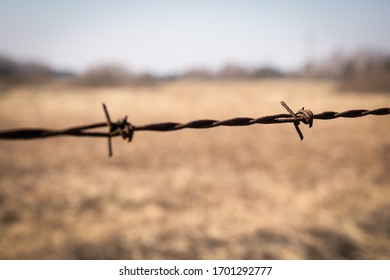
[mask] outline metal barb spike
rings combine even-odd
[[[293,122],[295,129],[296,130],[301,141],[305,138],[304,137],[299,127],[299,124],[302,119],[303,118],[299,118],[298,115],[293,112],[285,102],[281,101],[281,105],[289,112],[295,121]],[[299,110],[298,112],[300,112]],[[303,108],[302,109],[303,111]]]
[[[111,140],[113,126],[108,110],[105,104],[103,102],[102,104],[103,108],[106,118],[107,124],[109,128],[108,141],[108,149],[109,157],[111,157],[113,156],[112,143],[112,138]]]

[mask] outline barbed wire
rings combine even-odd
[[[257,118],[240,117],[220,121],[216,120],[208,119],[197,120],[185,123],[165,122],[137,126],[132,124],[127,121],[127,116],[115,122],[112,121],[105,103],[102,104],[106,119],[106,122],[77,126],[60,130],[54,130],[38,128],[19,129],[0,131],[0,140],[21,140],[36,139],[59,136],[90,137],[104,137],[108,138],[108,149],[110,158],[113,155],[111,138],[120,136],[130,142],[133,136],[136,131],[154,131],[163,132],[180,130],[185,128],[200,129],[211,128],[221,126],[247,126],[257,124],[270,124],[293,123],[296,130],[301,140],[304,138],[299,126],[301,122],[312,128],[314,119],[325,120],[329,120],[339,118],[355,118],[370,115],[386,115],[390,114],[390,108],[380,108],[372,110],[361,109],[349,110],[342,112],[326,111],[318,114],[314,114],[309,110],[301,109],[294,113],[285,102],[281,101],[282,106],[287,110],[289,114],[280,114],[265,116]],[[108,126],[109,132],[90,131],[90,130]]]

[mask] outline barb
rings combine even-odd
[[[257,124],[270,124],[293,123],[296,130],[301,140],[304,138],[299,126],[301,122],[309,126],[309,128],[313,126],[314,119],[325,120],[329,120],[339,118],[352,118],[363,117],[369,115],[390,115],[390,108],[381,108],[372,110],[360,109],[341,112],[327,111],[318,114],[314,114],[309,110],[301,109],[295,113],[291,110],[285,102],[281,101],[282,106],[287,110],[289,114],[279,114],[254,118],[241,117],[221,121],[208,119],[197,120],[186,123],[166,122],[137,126],[133,125],[127,121],[127,116],[115,122],[112,121],[107,108],[103,102],[103,108],[106,118],[106,122],[85,125],[73,127],[61,130],[53,130],[37,128],[38,129],[21,129],[0,131],[0,140],[21,140],[36,139],[59,136],[88,137],[106,137],[108,140],[108,150],[110,158],[113,154],[112,147],[112,137],[120,136],[129,142],[133,139],[134,131],[174,131],[187,128],[198,129],[202,129],[223,126],[247,126]],[[91,131],[91,130],[104,127],[109,128],[108,132]]]
[[[111,120],[108,110],[105,104],[103,103],[102,102],[103,109],[106,117],[108,128],[109,126],[108,145],[109,156],[110,158],[113,154],[112,149],[112,143],[111,138],[117,134],[115,133],[119,133],[119,135],[121,135],[123,139],[128,139],[129,143],[132,139],[134,130],[131,124],[127,122],[127,116],[126,116],[122,119],[120,119],[117,123],[113,123]]]

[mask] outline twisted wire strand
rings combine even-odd
[[[268,124],[289,123],[293,123],[297,121],[303,121],[304,117],[294,118],[289,114],[278,114],[276,115],[265,116],[254,119],[245,117],[234,118],[222,121],[205,119],[193,121],[186,123],[167,122],[151,124],[140,126],[134,126],[134,131],[173,131],[186,128],[199,129],[209,128],[221,126],[247,126],[255,124]],[[370,110],[363,109],[357,110],[351,110],[340,112],[328,111],[313,115],[313,119],[328,120],[339,118],[355,118],[370,115],[386,115],[390,114],[390,108],[378,108],[380,109]]]
[[[205,119],[193,121],[187,123],[165,122],[150,124],[139,126],[133,126],[133,131],[174,131],[187,128],[198,129],[202,129],[223,126],[247,126],[255,124],[267,124],[290,123],[296,122],[296,119],[292,118],[290,114],[279,114],[275,115],[265,116],[254,119],[254,118],[241,117],[224,120],[222,121]],[[106,132],[90,132],[85,130],[106,127],[109,125],[105,122],[101,122],[93,124],[81,126],[77,126],[61,130],[54,130],[37,128],[8,130],[0,131],[0,139],[13,139],[18,140],[40,138],[59,136],[101,137],[116,136],[120,136],[119,132],[112,133]],[[342,112],[327,111],[314,115],[313,119],[328,120],[339,118],[355,118],[370,115],[386,115],[390,114],[390,108],[381,108],[373,110],[367,110],[363,109],[359,110],[350,110]],[[302,121],[302,117],[297,120]]]
[[[330,120],[338,118],[354,118],[363,117],[369,115],[376,115],[378,116],[390,114],[390,108],[386,107],[372,110],[362,109],[349,110],[341,112],[327,111],[318,114],[314,114],[309,110],[302,109],[295,113],[281,100],[282,105],[290,114],[280,114],[264,116],[257,118],[240,117],[219,121],[220,120],[204,119],[192,121],[186,123],[168,122],[164,122],[137,126],[133,125],[127,121],[127,117],[121,119],[117,122],[112,122],[106,106],[103,103],[103,107],[106,117],[106,122],[102,122],[98,123],[72,127],[60,130],[54,130],[38,128],[17,129],[0,131],[0,140],[20,140],[35,139],[59,136],[88,137],[106,137],[109,141],[109,155],[112,156],[111,138],[121,136],[130,142],[135,131],[155,131],[162,132],[173,131],[190,128],[193,129],[203,129],[221,126],[247,126],[257,124],[272,124],[293,123],[301,140],[303,136],[298,126],[301,122],[311,127],[314,119],[323,120]],[[108,126],[109,132],[90,131],[90,130]]]

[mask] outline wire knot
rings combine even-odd
[[[111,123],[110,126],[110,134],[113,135],[120,134],[123,139],[127,139],[129,143],[132,140],[134,132],[134,128],[127,120],[127,116],[123,117],[125,118],[120,119],[115,123]]]
[[[300,118],[300,122],[301,120],[304,124],[309,125],[309,128],[311,128],[313,124],[314,115],[311,110],[306,110],[303,108],[300,110],[295,114],[297,118]]]
[[[281,101],[281,105],[288,111],[293,118],[293,123],[296,130],[301,140],[305,139],[299,127],[300,122],[302,122],[307,125],[309,125],[309,128],[311,128],[313,124],[314,116],[314,114],[309,110],[305,110],[304,108],[300,109],[297,113],[294,113],[285,102]]]

